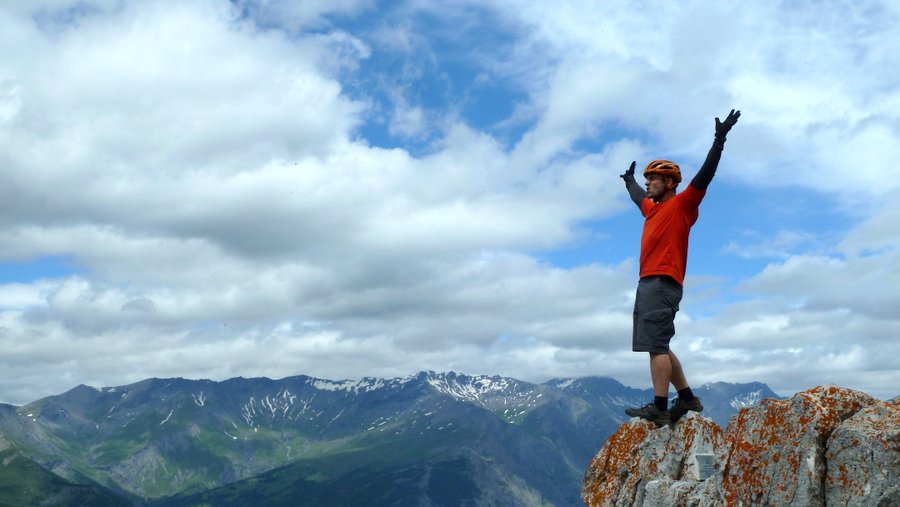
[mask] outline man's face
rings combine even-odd
[[[655,201],[660,201],[669,191],[675,187],[673,179],[657,174],[650,173],[646,178],[646,186],[648,197]]]

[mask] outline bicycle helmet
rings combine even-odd
[[[678,165],[673,162],[666,160],[654,160],[648,164],[643,173],[645,178],[650,174],[659,174],[665,177],[670,177],[674,179],[676,183],[680,183],[682,179],[680,168]]]

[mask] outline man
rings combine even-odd
[[[698,218],[698,208],[716,171],[727,135],[740,116],[740,111],[731,110],[724,123],[716,118],[714,141],[705,161],[694,178],[682,193],[675,191],[682,179],[679,165],[666,160],[651,161],[644,171],[646,192],[634,179],[635,163],[621,176],[631,197],[645,218],[641,242],[640,275],[634,310],[633,350],[637,352],[649,352],[651,376],[654,392],[654,401],[642,407],[626,408],[626,414],[652,421],[658,426],[674,424],[688,411],[702,412],[703,408],[699,398],[692,393],[679,359],[669,348],[669,343],[675,332],[674,319],[681,300],[687,260],[689,231]],[[679,393],[672,406],[668,409],[668,391],[670,382]]]

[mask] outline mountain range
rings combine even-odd
[[[134,505],[160,507],[214,505],[579,505],[582,476],[588,463],[610,434],[628,419],[622,409],[652,400],[652,391],[631,388],[607,377],[556,379],[538,384],[497,376],[476,376],[428,371],[402,378],[331,381],[302,375],[283,379],[239,378],[222,381],[175,379],[150,379],[126,386],[98,388],[84,386],[19,407],[0,404],[0,505]],[[778,396],[763,384],[711,383],[694,389],[706,407],[704,414],[722,426],[738,409]]]

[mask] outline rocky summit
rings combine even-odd
[[[755,406],[741,409],[731,420],[724,431],[709,419],[691,412],[673,427],[656,428],[652,423],[638,419],[631,419],[611,435],[589,465],[583,481],[582,498],[586,506],[766,506],[900,506],[900,404],[895,400],[884,402],[860,392],[833,386],[821,386],[797,394],[786,400],[767,399]]]

